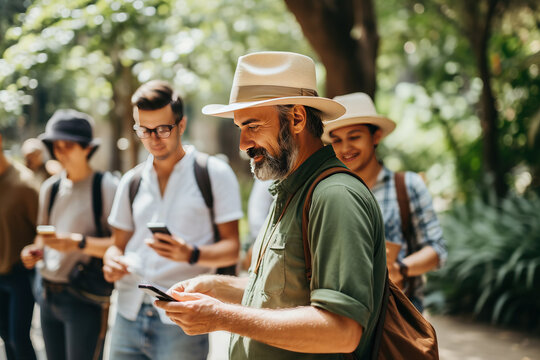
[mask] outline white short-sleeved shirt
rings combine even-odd
[[[135,171],[130,170],[121,179],[109,218],[109,224],[116,229],[134,232],[125,249],[125,254],[131,272],[115,283],[118,294],[118,311],[124,317],[130,320],[135,320],[144,300],[144,294],[136,285],[145,282],[168,288],[177,282],[206,273],[212,273],[215,269],[170,260],[159,255],[143,241],[153,236],[146,226],[150,222],[164,222],[171,233],[183,239],[188,243],[200,246],[214,243],[214,237],[210,214],[195,179],[194,164],[196,150],[191,146],[184,146],[186,154],[175,166],[169,178],[163,197],[160,192],[157,176],[153,166],[153,155],[149,156],[143,166],[140,186],[131,207],[128,190]],[[239,187],[235,174],[227,163],[214,157],[209,157],[208,169],[214,200],[215,223],[220,224],[240,219],[243,215]],[[158,309],[162,322],[172,324],[163,311]]]

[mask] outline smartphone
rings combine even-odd
[[[55,231],[55,226],[49,225],[38,225],[36,229],[37,234],[42,235],[47,235],[52,236],[50,235],[55,235],[56,229]]]
[[[139,288],[146,293],[151,296],[155,297],[160,300],[165,301],[172,301],[176,302],[177,300],[170,296],[171,295],[166,294],[165,289],[160,289],[157,287],[153,285],[145,284],[139,284],[138,287]]]
[[[164,223],[160,223],[156,222],[154,223],[147,223],[147,226],[150,231],[154,234],[156,233],[160,233],[170,235],[172,234],[170,232]],[[170,243],[166,241],[161,239],[158,239],[159,242],[166,243]]]
[[[170,231],[168,229],[164,223],[159,223],[155,222],[157,223],[147,223],[147,226],[152,233],[161,233],[169,235],[171,235]]]

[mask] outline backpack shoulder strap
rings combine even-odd
[[[311,281],[312,270],[311,265],[311,255],[308,238],[309,212],[311,204],[312,196],[316,186],[323,180],[332,175],[338,173],[346,173],[353,176],[359,180],[365,185],[364,181],[357,175],[348,169],[343,167],[332,167],[324,171],[313,181],[308,190],[305,199],[303,207],[302,218],[302,236],[304,252],[306,272],[307,281]]]
[[[96,231],[98,237],[102,237],[104,233],[102,228],[101,219],[103,211],[102,190],[102,186],[103,173],[97,171],[94,175],[92,185],[92,206]]]
[[[410,254],[413,252],[414,242],[414,238],[412,232],[412,225],[410,207],[410,200],[407,191],[405,181],[405,172],[396,172],[394,175],[395,185],[401,220],[402,227],[402,231],[403,235],[407,242],[407,253]]]
[[[144,167],[144,163],[142,163],[137,165],[134,169],[134,173],[130,181],[129,186],[129,200],[131,213],[133,209],[133,203],[138,191],[139,190],[142,179],[142,172]]]
[[[219,230],[215,222],[214,205],[214,199],[212,191],[210,178],[208,169],[208,165],[210,156],[208,154],[200,152],[196,152],[194,162],[194,172],[197,185],[203,197],[205,203],[210,213],[210,220],[211,220],[214,237],[214,242],[217,242],[221,240]],[[236,276],[236,264],[228,266],[217,268],[217,274],[231,275]]]
[[[59,190],[61,180],[60,178],[57,180],[52,184],[50,193],[49,200],[47,215],[47,223],[50,223],[50,216],[53,205],[57,194]]]
[[[196,181],[199,189],[204,199],[206,205],[211,212],[212,222],[214,221],[213,201],[213,197],[209,175],[208,168],[208,163],[209,155],[198,151],[195,155],[194,168]]]

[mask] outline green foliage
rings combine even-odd
[[[201,104],[228,99],[230,85],[238,57],[252,51],[273,50],[296,51],[312,55],[293,16],[286,9],[282,1],[208,0],[80,0],[76,1],[36,0],[26,11],[14,16],[0,48],[4,50],[0,59],[0,125],[11,126],[25,121],[34,123],[34,127],[40,128],[57,107],[74,107],[92,114],[98,120],[118,121],[118,112],[123,111],[122,117],[130,117],[130,112],[118,99],[126,99],[139,83],[158,78],[169,80],[195,110],[187,109],[188,113],[198,115]],[[43,101],[36,101],[39,93]]]
[[[532,194],[525,197],[510,197],[505,199],[496,207],[494,199],[486,200],[477,197],[466,205],[458,205],[441,217],[449,254],[446,263],[441,269],[429,275],[426,303],[432,310],[454,313],[472,313],[480,319],[488,320],[494,323],[519,326],[540,331],[540,241],[540,198]]]
[[[479,103],[483,85],[475,62],[474,51],[463,30],[467,17],[459,13],[468,1],[411,0],[404,3],[392,1],[377,2],[381,47],[378,59],[378,86],[377,101],[378,109],[398,123],[396,131],[383,142],[392,150],[385,153],[385,159],[394,169],[412,169],[426,172],[431,192],[447,198],[466,198],[473,195],[478,188],[490,183],[491,179],[486,178],[482,155],[482,131],[479,118]],[[539,97],[540,31],[537,25],[540,18],[540,12],[525,1],[512,2],[512,8],[497,18],[492,25],[488,53],[497,111],[501,164],[510,187],[522,192],[528,183],[540,177],[538,158],[540,151],[540,118]]]

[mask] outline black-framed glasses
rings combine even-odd
[[[167,125],[160,125],[152,129],[141,126],[136,124],[132,127],[138,137],[142,139],[145,139],[150,137],[152,133],[155,133],[158,138],[164,139],[169,137],[173,128],[177,126],[177,124]]]

